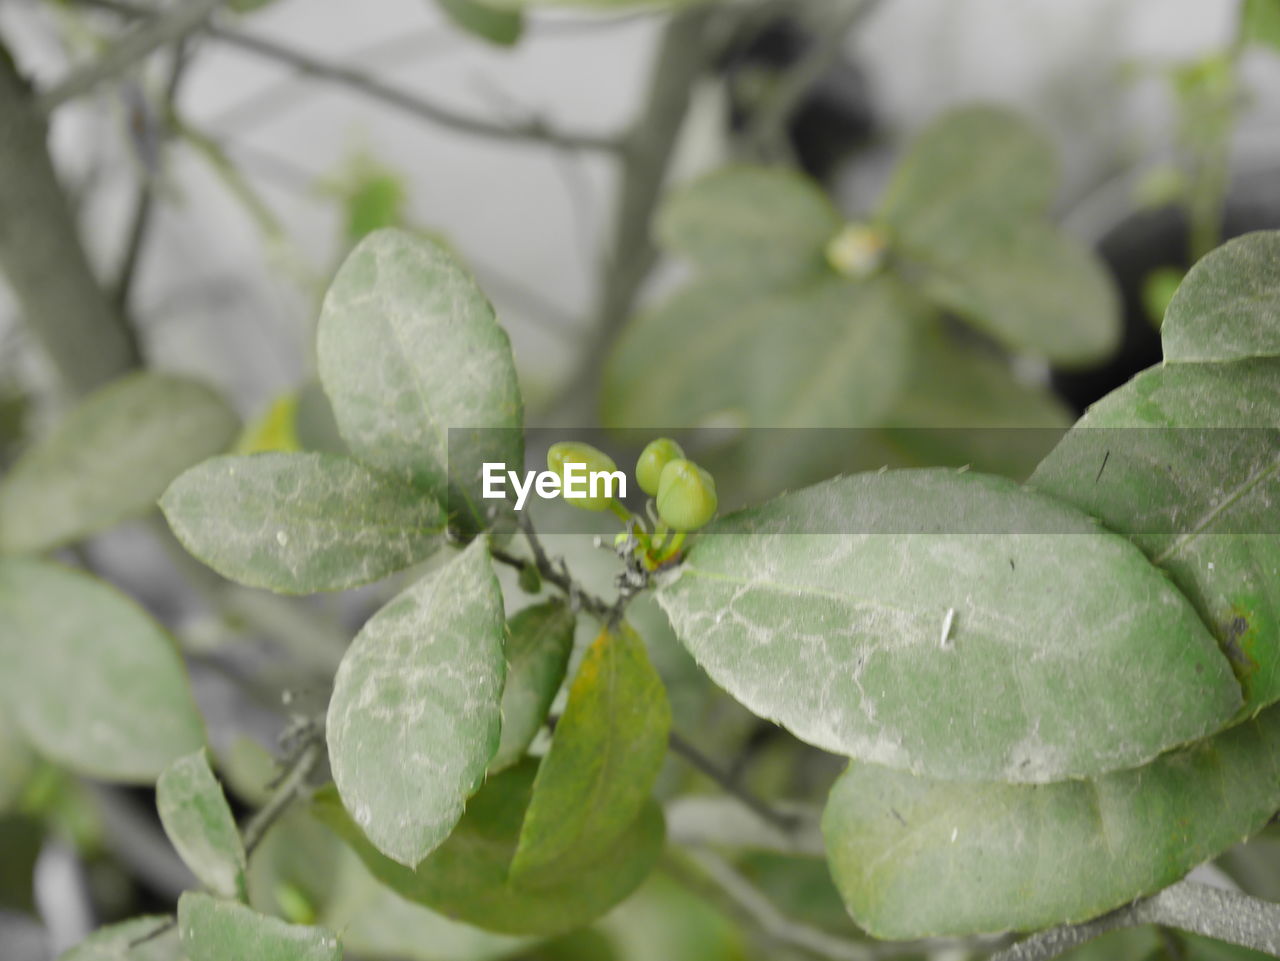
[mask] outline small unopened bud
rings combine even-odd
[[[668,438],[659,438],[650,442],[644,449],[636,463],[635,476],[642,491],[651,496],[656,496],[658,492],[662,473],[667,464],[674,460],[684,459],[685,455],[679,444]]]
[[[660,518],[673,529],[680,532],[696,530],[708,523],[716,513],[718,502],[714,479],[707,471],[687,459],[678,459],[669,462],[664,468],[661,476],[657,498],[657,507]]]

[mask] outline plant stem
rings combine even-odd
[[[551,584],[563,592],[570,601],[570,605],[579,607],[603,622],[609,623],[614,615],[616,607],[583,590],[573,581],[564,565],[555,565],[546,553],[530,522],[519,513],[520,524],[530,548],[532,559],[521,558],[497,547],[491,547],[490,554],[494,560],[519,570],[532,566],[536,569],[542,580]]]
[[[318,738],[313,738],[300,752],[286,771],[264,806],[249,819],[242,832],[244,848],[247,856],[251,855],[260,844],[270,828],[288,808],[296,798],[298,792],[321,758],[321,746]]]
[[[744,787],[735,779],[718,767],[713,761],[674,730],[669,735],[669,746],[672,751],[766,822],[784,832],[792,832],[797,826],[796,818],[777,810]]]

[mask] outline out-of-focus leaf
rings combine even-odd
[[[38,819],[24,815],[0,816],[0,852],[4,853],[0,860],[0,910],[12,910],[34,915],[38,912],[34,896],[34,877],[36,864],[44,839],[43,825]]]
[[[176,930],[153,936],[155,932],[172,924],[172,919],[162,916],[145,916],[100,928],[79,945],[61,955],[58,961],[180,961],[183,957]],[[134,947],[129,945],[144,938],[148,939]]]
[[[343,952],[335,934],[327,929],[290,924],[261,914],[236,902],[221,900],[196,892],[185,892],[178,902],[178,926],[182,945],[191,961],[228,961],[233,958],[258,961],[341,961]]]
[[[477,0],[438,0],[439,5],[454,23],[471,34],[499,46],[512,46],[518,42],[523,33],[524,25],[523,15],[516,9],[504,9],[502,5],[496,5]]]
[[[340,455],[313,453],[264,453],[246,457],[216,457],[188,470],[171,485],[159,502],[172,529],[188,551],[224,576],[247,585],[293,594],[342,589],[374,581],[424,560],[440,547],[446,520],[440,506],[422,492]]]
[[[702,532],[681,567],[657,592],[676,633],[714,680],[757,715],[780,723],[803,740],[832,752],[942,778],[1039,782],[1086,776],[1138,764],[1217,729],[1240,707],[1241,693],[1227,662],[1191,606],[1131,543],[1070,506],[997,477],[946,470],[915,470],[840,477],[725,518]]]
[[[299,395],[293,392],[277,397],[258,418],[246,425],[234,447],[234,454],[245,455],[270,451],[281,452],[293,452],[301,449],[295,428]]]
[[[0,693],[29,742],[42,754],[78,773],[105,780],[150,783],[174,760],[204,745],[204,725],[194,703],[182,660],[172,639],[129,598],[99,580],[57,565],[31,560],[0,560]]]
[[[1241,36],[1247,41],[1261,43],[1280,51],[1280,0],[1244,0],[1244,4],[1240,27]]]
[[[247,899],[245,878],[246,856],[238,829],[221,787],[209,766],[205,753],[201,750],[176,761],[161,774],[156,787],[158,813],[167,835],[184,862],[207,888],[221,897]]]
[[[9,708],[0,708],[0,814],[7,813],[19,799],[35,769],[35,759],[13,718],[8,715]]]
[[[355,638],[336,675],[327,721],[329,755],[335,782],[356,822],[380,852],[404,865],[415,866],[448,836],[463,813],[464,802],[479,788],[499,742],[501,693],[505,674],[503,601],[484,538],[478,538],[465,550],[392,600],[368,621]]]
[[[489,767],[490,773],[495,773],[518,762],[544,721],[552,702],[564,679],[574,639],[575,616],[563,601],[553,600],[521,610],[510,620],[506,651],[507,673],[502,699],[502,725],[500,745]]]
[[[184,469],[230,446],[239,427],[234,414],[212,390],[200,383],[166,374],[142,373],[124,377],[83,400],[49,435],[30,447],[0,484],[0,549],[12,552],[41,552],[96,533],[125,518],[150,510],[167,485]]]

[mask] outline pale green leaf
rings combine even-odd
[[[78,945],[59,956],[58,961],[178,961],[182,956],[175,931],[151,937],[157,931],[171,924],[171,919],[161,916],[144,916],[100,928]],[[149,939],[131,948],[131,944],[144,938]]]
[[[472,798],[460,823],[446,841],[414,870],[381,856],[343,809],[334,791],[322,792],[316,799],[315,812],[357,852],[372,874],[403,897],[461,921],[502,933],[551,935],[578,928],[600,916],[630,894],[650,873],[663,847],[663,823],[660,808],[651,801],[603,859],[567,878],[539,887],[520,887],[509,882],[509,869],[533,787],[538,764],[530,758],[489,779],[482,790]]]
[[[1029,483],[1101,519],[1111,529],[1128,535],[1173,581],[1192,602],[1234,666],[1244,688],[1248,714],[1280,698],[1280,359],[1218,364],[1177,364],[1150,369],[1094,405],[1035,472]]]
[[[332,403],[341,435],[355,456],[410,482],[443,501],[448,492],[450,517],[469,530],[485,527],[490,504],[480,499],[482,462],[523,463],[522,406],[509,339],[496,322],[491,305],[451,253],[435,242],[396,230],[381,230],[366,237],[344,262],[326,296],[318,327],[317,349],[320,378]]]
[[[159,502],[175,535],[192,554],[223,575],[241,583],[287,594],[342,589],[373,581],[426,559],[440,546],[445,526],[444,512],[432,498],[401,482],[339,455],[316,453],[264,453],[246,457],[213,458],[187,471],[171,485]]]
[[[336,675],[326,728],[333,776],[347,808],[378,850],[404,865],[416,865],[451,833],[469,796],[479,788],[499,742],[501,692],[505,674],[503,601],[484,538],[478,538],[464,551],[393,599],[369,620],[355,638]]]
[[[35,759],[13,718],[9,716],[9,707],[0,707],[0,814],[7,813],[19,802],[29,779],[35,770]]]
[[[238,829],[221,787],[210,767],[204,751],[200,750],[176,761],[161,774],[156,787],[158,813],[169,840],[195,876],[212,892],[222,897],[245,899],[247,895],[245,880],[246,856]]]
[[[650,662],[642,638],[626,623],[601,633],[587,651],[571,684],[566,708],[557,723],[550,751],[541,763],[511,869],[511,880],[518,885],[536,885],[571,878],[584,868],[606,856],[640,814],[648,799],[666,752],[671,715],[663,683]]]
[[[1280,51],[1280,0],[1244,0],[1243,12],[1241,16],[1240,33],[1245,40],[1264,44],[1271,47],[1276,51]]]
[[[662,205],[655,228],[659,242],[673,253],[686,258],[704,272],[758,287],[782,285],[827,272],[824,247],[841,226],[841,217],[817,184],[800,174],[779,168],[732,166],[717,171],[675,191]]]
[[[9,558],[0,562],[0,691],[25,736],[36,750],[75,772],[99,779],[143,783],[154,781],[170,763],[204,745],[204,725],[194,703],[182,660],[172,639],[130,599],[102,581],[56,564]]]
[[[1207,255],[1191,268],[1169,304],[1160,332],[1166,362],[1211,362],[1240,360],[1255,357],[1280,357],[1280,231],[1260,231],[1235,238]]]
[[[0,484],[0,551],[41,552],[101,531],[121,520],[150,510],[169,482],[188,467],[227,448],[234,440],[239,426],[234,414],[212,390],[197,382],[166,374],[142,373],[122,378],[85,399],[49,434],[28,450]]]
[[[235,902],[217,899],[197,892],[185,892],[178,902],[178,924],[181,942],[191,961],[229,961],[233,959],[260,961],[341,961],[343,953],[336,935],[327,929],[289,924],[278,919],[266,916]]]
[[[510,620],[506,651],[507,671],[502,700],[502,727],[499,747],[489,767],[490,774],[505,769],[520,759],[543,724],[555,696],[563,682],[574,641],[575,615],[563,601],[553,600],[521,610]]]
[[[897,240],[911,247],[971,236],[994,224],[1045,216],[1051,206],[1057,174],[1053,148],[1040,133],[1015,114],[999,108],[976,106],[949,111],[931,124],[913,142],[899,166],[882,201],[881,217],[889,224]]]
[[[440,7],[455,24],[473,35],[499,46],[511,46],[517,43],[523,34],[524,22],[522,14],[517,10],[505,9],[501,6],[477,0],[438,0]]]
[[[839,754],[946,779],[1038,782],[1090,775],[1135,764],[1215,730],[1231,717],[1242,701],[1229,665],[1190,605],[1131,543],[1069,506],[996,477],[945,470],[914,470],[840,477],[726,518],[702,532],[682,566],[657,592],[678,636],[713,679],[758,716],[777,721],[806,742]]]
[[[876,937],[899,939],[1035,928],[1088,919],[1173,883],[1197,865],[1264,826],[1280,804],[1280,711],[1271,710],[1256,719],[1132,770],[1119,771],[1091,780],[1035,785],[955,783],[921,777],[855,761],[833,788],[823,821],[831,870],[857,923]]]

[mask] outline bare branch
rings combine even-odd
[[[799,822],[795,816],[775,809],[747,789],[734,778],[723,771],[709,758],[674,730],[669,733],[669,746],[674,753],[739,801],[750,810],[771,826],[788,834],[796,830]]]

